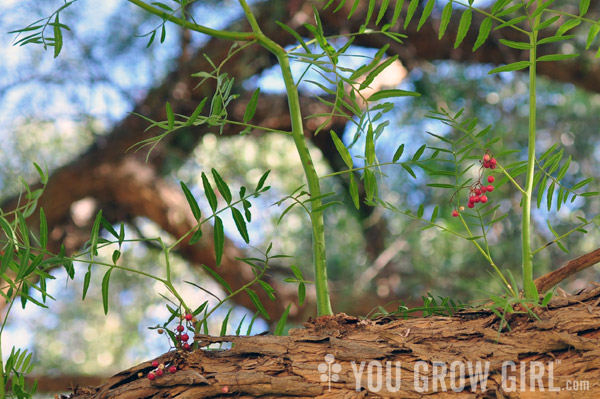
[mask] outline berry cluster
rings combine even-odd
[[[467,206],[473,209],[476,203],[484,203],[488,202],[488,197],[485,193],[490,193],[494,190],[494,186],[491,184],[482,183],[481,172],[480,173],[480,178],[469,187],[469,198]],[[483,156],[481,163],[482,165],[481,170],[486,169],[495,169],[497,165],[496,159],[487,151]],[[458,210],[455,208],[452,212],[452,217],[459,217],[459,211],[465,210],[462,206]],[[496,179],[491,175],[487,177],[487,183],[493,183]]]
[[[181,316],[179,323],[175,328],[173,334],[176,340],[175,345],[176,347],[187,351],[191,350],[191,346],[188,342],[190,338],[183,321],[190,325],[195,322],[194,316],[190,313],[187,313]],[[147,378],[150,380],[154,380],[164,374],[166,365],[155,360],[152,363],[153,370],[148,373]],[[175,373],[177,370],[177,366],[172,365],[166,369],[170,373]],[[161,328],[157,329],[158,334],[164,334],[164,329]],[[138,376],[142,377],[143,373],[139,373]]]
[[[172,336],[176,337],[174,343],[176,348],[186,350],[191,350],[191,346],[188,342],[191,336],[186,332],[186,328],[183,324],[185,319],[188,325],[188,328],[194,323],[196,322],[192,314],[188,313],[180,317],[180,321],[173,332]],[[157,329],[157,334],[164,334],[165,330],[161,328]],[[193,331],[191,328],[189,331]]]
[[[155,359],[152,363],[152,367],[154,367],[154,370],[150,371],[147,376],[148,379],[152,381],[161,376],[164,374],[166,368],[168,372],[172,374],[176,372],[177,372],[177,367],[175,365],[171,365],[167,369],[164,363],[160,363],[156,360]],[[138,373],[139,378],[140,377],[144,376],[143,375],[142,373]]]
[[[176,338],[178,342],[176,346],[182,349],[187,351],[191,350],[191,346],[188,342],[190,337],[186,331],[186,329],[183,324],[183,320],[191,323],[194,319],[192,314],[186,313],[181,320],[180,318],[180,323],[176,327]]]

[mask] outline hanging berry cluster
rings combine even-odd
[[[184,350],[188,351],[192,348],[188,342],[188,340],[191,338],[185,330],[186,329],[183,324],[183,319],[179,322],[181,323],[176,326],[176,337],[177,341],[176,346]],[[182,318],[186,321],[190,323],[193,321],[193,314],[188,313]]]
[[[482,183],[483,171],[485,169],[495,169],[497,165],[496,159],[486,149],[486,153],[483,156],[480,162],[482,166],[480,170],[479,177],[469,188],[468,208],[474,208],[476,203],[485,203],[489,200],[486,193],[490,193],[494,190],[494,186],[492,184],[495,180],[494,176],[490,175]],[[453,217],[459,217],[459,211],[465,210],[462,206],[458,209],[460,210],[455,209],[451,212]]]

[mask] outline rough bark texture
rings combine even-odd
[[[348,398],[381,397],[414,398],[598,398],[600,393],[600,287],[575,296],[553,298],[548,307],[534,309],[537,319],[520,312],[505,315],[511,329],[499,333],[500,319],[489,310],[468,310],[459,312],[453,317],[434,317],[410,319],[387,317],[376,320],[362,320],[341,314],[308,322],[303,329],[290,330],[290,336],[217,337],[195,336],[201,347],[222,342],[231,343],[232,348],[227,350],[198,350],[187,353],[176,351],[165,354],[157,360],[179,368],[175,374],[166,374],[151,382],[146,376],[152,369],[151,360],[111,377],[106,383],[96,388],[77,388],[70,398],[84,399],[201,398],[221,397],[225,391],[235,398],[263,397]],[[452,379],[449,371],[437,380],[437,389],[434,389],[434,374],[443,375],[442,364],[449,369],[454,361],[465,362],[464,380]],[[400,388],[395,392],[386,388],[385,376],[386,362],[392,362],[391,387]],[[383,380],[381,390],[377,390],[377,364],[383,365]],[[334,377],[330,379],[325,358],[328,354],[334,356],[330,365]],[[480,361],[482,373],[469,372],[468,361],[475,367]],[[542,379],[530,386],[530,373],[539,373]],[[509,378],[502,379],[502,365],[507,366],[506,377],[516,377],[514,386]],[[522,387],[520,378],[522,365],[526,378]],[[400,385],[396,380],[396,364],[400,371]],[[428,381],[427,392],[420,392],[425,383],[423,379]],[[456,393],[451,389],[462,385],[464,389]],[[358,372],[365,361],[362,374]],[[581,391],[571,390],[577,385]],[[514,361],[514,370],[508,367]]]

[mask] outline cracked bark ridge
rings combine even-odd
[[[595,398],[600,396],[600,286],[574,296],[553,298],[547,307],[534,309],[538,319],[515,313],[506,316],[511,330],[498,333],[500,319],[489,310],[465,310],[452,317],[436,317],[408,319],[386,317],[373,320],[363,320],[343,314],[323,317],[307,322],[305,328],[290,330],[290,336],[215,337],[195,336],[202,348],[210,344],[231,343],[231,349],[167,353],[157,360],[176,365],[180,371],[149,381],[145,376],[152,368],[150,360],[114,376],[97,388],[77,388],[68,399],[221,398],[224,392],[237,398],[365,398],[369,397],[418,398]],[[463,362],[465,369],[464,379],[452,379],[449,370],[454,361]],[[433,389],[434,362],[447,367],[446,374],[438,368],[437,390]],[[395,392],[386,388],[386,364],[392,365],[390,387],[397,388]],[[541,378],[530,391],[530,372],[540,373]],[[506,376],[515,378],[514,386],[509,378],[503,379],[502,366],[514,362],[514,370],[508,367]],[[376,389],[378,364],[382,367],[381,391]],[[575,383],[588,384],[585,391],[568,390]],[[419,392],[424,383],[423,379],[428,380],[428,391]],[[481,364],[483,374],[476,374],[477,361]],[[525,374],[524,386],[520,385],[521,369]],[[400,383],[396,379],[396,365],[400,373]],[[455,392],[452,386],[465,388]]]

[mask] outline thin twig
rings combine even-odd
[[[534,282],[539,293],[544,293],[567,278],[600,262],[600,248],[599,248],[591,252],[569,261],[560,268],[544,275],[536,279]]]

